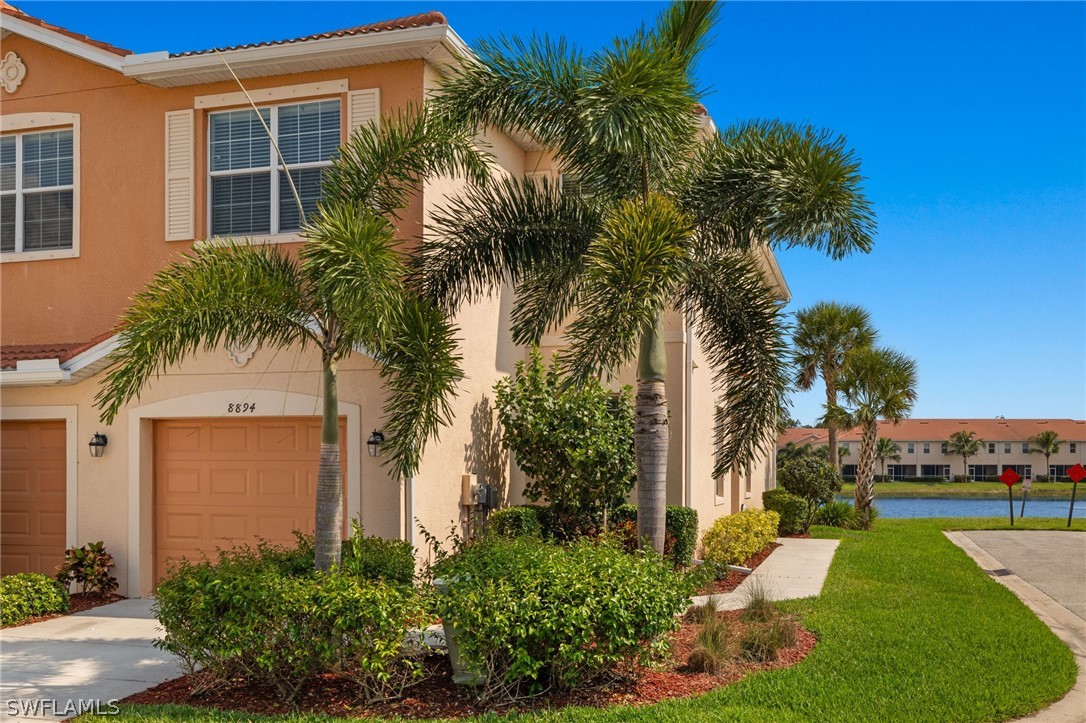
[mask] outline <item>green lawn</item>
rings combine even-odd
[[[846,532],[829,528],[814,528],[815,536],[842,538],[821,597],[785,604],[821,637],[819,645],[803,663],[788,669],[754,675],[739,683],[701,697],[648,707],[604,710],[572,709],[508,719],[529,721],[684,721],[880,721],[997,721],[1017,717],[1039,709],[1063,696],[1073,684],[1077,670],[1071,651],[1009,591],[987,577],[968,556],[944,538],[943,529],[1011,529],[999,519],[883,520],[873,532]],[[250,715],[229,716],[190,708],[124,707],[118,721],[296,720],[301,721],[331,720],[317,716],[266,719]],[[1013,529],[1065,529],[1061,520],[1026,518]],[[1073,529],[1086,531],[1086,521],[1076,519]],[[477,720],[505,720],[495,715]]]
[[[941,497],[962,495],[967,496],[1007,496],[1007,487],[999,482],[969,482],[963,483],[932,481],[930,482],[875,482],[876,497]],[[1034,482],[1029,496],[1050,499],[1070,499],[1072,490],[1071,482]],[[846,483],[842,486],[841,494],[849,497],[853,496],[855,485]],[[1014,486],[1014,495],[1017,500],[1021,497],[1021,484]],[[1080,496],[1086,496],[1086,485]]]

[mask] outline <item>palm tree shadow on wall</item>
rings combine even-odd
[[[491,485],[495,491],[495,508],[505,504],[509,496],[508,482],[509,454],[502,446],[501,441],[500,426],[496,418],[496,411],[488,397],[484,397],[473,406],[470,418],[471,443],[464,445],[464,467],[467,473],[475,474],[479,485]],[[474,525],[477,521],[470,519],[470,512],[465,508],[462,517],[462,523]]]

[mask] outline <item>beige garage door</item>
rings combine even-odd
[[[66,537],[66,423],[62,421],[2,421],[0,425],[0,574],[7,575],[24,572],[38,572],[52,576],[63,559]]]
[[[169,562],[183,557],[198,561],[204,552],[214,560],[216,548],[255,542],[257,537],[278,543],[293,544],[292,530],[313,531],[320,438],[320,418],[284,418],[242,419],[208,419],[164,420],[155,421],[155,580],[167,570]],[[345,421],[340,420],[341,464],[346,472]]]

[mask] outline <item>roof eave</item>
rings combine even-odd
[[[121,72],[127,57],[107,51],[50,29],[26,21],[14,15],[4,13],[2,22],[4,31],[21,36],[117,72]]]

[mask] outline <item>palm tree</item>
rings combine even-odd
[[[460,171],[481,182],[487,174],[485,159],[475,155],[469,139],[421,112],[406,111],[356,132],[342,149],[327,179],[323,202],[302,233],[308,240],[296,258],[279,247],[234,241],[224,244],[198,244],[191,253],[156,274],[123,316],[120,342],[95,401],[106,424],[156,376],[201,349],[212,350],[222,341],[284,348],[315,347],[321,354],[323,413],[315,518],[317,570],[326,570],[339,563],[342,525],[342,486],[339,455],[337,367],[342,359],[360,349],[381,364],[380,376],[386,386],[385,414],[389,462],[396,476],[411,476],[417,469],[425,445],[451,417],[450,399],[460,374],[454,327],[438,309],[404,284],[407,270],[392,223],[427,175]]]
[[[777,463],[779,465],[787,461],[809,455],[813,453],[810,443],[800,446],[795,442],[788,442],[777,451]]]
[[[1030,451],[1033,453],[1043,454],[1046,461],[1045,472],[1046,476],[1051,468],[1050,463],[1051,455],[1059,453],[1062,442],[1057,433],[1051,430],[1046,430],[1033,437],[1030,441],[1032,445]]]
[[[832,419],[843,427],[860,427],[862,435],[855,491],[855,507],[865,529],[870,527],[870,512],[874,497],[873,475],[876,458],[879,418],[895,424],[907,416],[916,398],[916,364],[914,360],[892,349],[861,347],[850,352],[846,357],[840,373],[840,391],[844,405],[833,404],[827,408],[826,419]]]
[[[802,390],[810,390],[816,378],[821,377],[825,383],[826,407],[837,403],[837,378],[847,353],[855,348],[869,346],[874,343],[877,333],[872,326],[868,312],[859,306],[822,301],[797,312],[795,331],[793,337],[793,362],[796,368],[796,386]],[[839,428],[831,422],[827,422],[829,455],[828,463],[835,468],[839,468],[837,436]]]
[[[881,466],[881,477],[885,480],[886,475],[885,468],[887,459],[891,459],[895,461],[900,461],[901,457],[898,445],[888,438],[879,437],[876,445],[875,456]]]
[[[829,463],[830,455],[830,449],[829,445],[822,445],[814,450],[814,454],[820,459]],[[840,460],[846,457],[850,456],[851,452],[848,446],[843,445],[839,445],[837,449],[837,458]]]
[[[968,478],[968,458],[977,455],[984,443],[974,432],[963,430],[952,434],[945,442],[947,453],[962,456],[963,460],[963,476]]]
[[[636,421],[638,536],[662,550],[669,437],[663,316],[669,308],[682,312],[707,352],[722,399],[716,418],[716,473],[746,465],[771,446],[787,381],[780,306],[769,293],[754,256],[763,245],[814,247],[836,258],[872,247],[873,217],[861,189],[858,163],[841,138],[807,127],[772,121],[746,123],[716,134],[699,127],[694,65],[718,13],[712,2],[677,2],[665,9],[656,24],[588,56],[570,48],[564,40],[506,40],[481,44],[478,61],[451,72],[436,103],[446,115],[474,129],[496,128],[553,150],[559,169],[578,178],[577,192],[562,193],[557,183],[511,177],[453,200],[438,215],[422,250],[421,283],[426,292],[450,309],[511,284],[516,293],[512,330],[515,343],[529,345],[565,323],[566,365],[574,380],[613,374],[626,362],[637,359]]]

